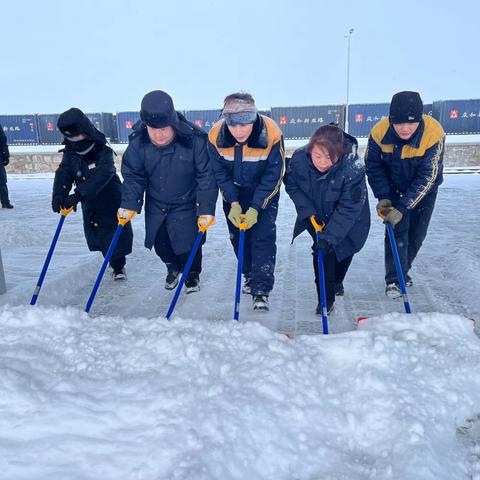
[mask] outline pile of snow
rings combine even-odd
[[[0,467],[2,478],[15,479],[213,479],[360,479],[387,478],[408,480],[459,479],[480,470],[456,430],[480,412],[480,343],[469,320],[457,315],[391,313],[361,322],[358,330],[327,336],[299,336],[291,340],[254,322],[222,321],[154,318],[91,317],[75,308],[0,306]]]

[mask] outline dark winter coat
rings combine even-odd
[[[7,139],[3,129],[0,124],[0,186],[2,187],[1,196],[2,203],[7,202],[8,200],[8,191],[6,186],[7,182],[7,176],[5,168],[9,163],[9,159],[10,155],[7,143]]]
[[[187,120],[179,113],[180,120],[174,141],[165,147],[157,147],[150,141],[145,124],[140,123],[130,136],[129,143],[122,160],[122,175],[124,179],[121,207],[139,212],[142,208],[145,194],[145,222],[146,228],[145,247],[152,249],[159,227],[165,222],[174,251],[178,255],[190,251],[195,240],[197,230],[196,223],[198,215],[214,215],[218,190],[213,174],[210,169],[207,151],[207,134]]]
[[[436,192],[442,181],[444,141],[445,134],[439,122],[428,116],[424,115],[416,133],[408,141],[404,141],[399,138],[390,124],[388,118],[384,118],[374,126],[369,137],[367,149],[365,155],[366,170],[369,183],[377,199],[390,199],[395,207],[403,213],[416,207],[426,195]]]
[[[320,173],[313,164],[310,155],[304,147],[296,151],[287,165],[287,172],[284,179],[286,191],[293,200],[298,215],[294,229],[293,239],[306,229],[310,222],[310,216],[315,215],[319,221],[324,222],[323,238],[328,241],[335,253],[339,262],[359,251],[363,246],[367,238],[370,226],[370,215],[365,175],[365,169],[356,152],[356,140],[348,135],[349,142],[355,141],[345,151],[350,151],[324,174]]]
[[[81,155],[67,148],[63,150],[63,158],[55,174],[53,189],[53,196],[64,197],[68,195],[73,184],[75,184],[75,192],[81,201],[84,230],[88,246],[91,251],[104,251],[109,244],[118,225],[117,212],[121,202],[121,182],[116,172],[113,159],[113,152],[110,147],[100,144],[95,144],[94,148],[85,155]],[[124,226],[115,251],[117,256],[130,254],[133,236],[130,222]]]
[[[223,119],[217,122],[209,133],[209,153],[217,182],[224,200],[228,203],[238,201],[242,204],[246,203],[257,210],[266,209],[274,197],[278,195],[285,169],[285,153],[282,132],[273,120],[263,115],[258,115],[251,134],[246,145],[239,145],[228,129]]]
[[[0,124],[0,163],[5,166],[7,166],[9,162],[10,155],[9,150],[7,143],[7,138],[2,126]]]

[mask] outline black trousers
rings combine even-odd
[[[394,227],[394,234],[404,277],[407,277],[413,262],[419,251],[426,236],[428,228],[436,201],[437,191],[426,196],[415,209],[409,210],[403,215],[402,220]],[[385,231],[385,279],[386,283],[398,282],[398,278],[393,256],[387,231]]]
[[[177,268],[179,271],[183,271],[190,255],[190,252],[178,255],[174,253],[165,223],[163,223],[157,232],[154,244],[154,248],[156,253],[165,264],[170,264]],[[206,233],[205,233],[199,246],[190,269],[190,272],[200,274],[202,270],[202,247],[206,240]]]
[[[341,261],[338,261],[335,252],[333,251],[325,255],[324,256],[324,272],[327,309],[328,309],[334,304],[335,298],[335,284],[343,283],[354,255],[347,257]],[[320,291],[319,271],[318,266],[318,258],[316,250],[315,252],[316,238],[316,233],[311,225],[309,225],[308,230],[314,242],[312,246],[313,266],[314,268],[316,289],[319,303],[321,302]]]
[[[9,194],[7,186],[7,177],[5,167],[1,161],[0,162],[0,201],[2,206],[5,206],[9,204]]]
[[[276,220],[278,209],[278,194],[266,208],[261,210],[258,215],[258,221],[254,226],[246,230],[245,235],[244,253],[242,270],[245,277],[249,277],[251,289],[253,295],[269,295],[274,285],[274,275],[276,260]],[[231,206],[229,203],[224,202],[223,207],[227,221],[227,225],[229,230],[230,240],[237,258],[238,257],[240,230],[236,227],[228,220],[228,216]],[[244,212],[246,212],[249,206],[249,201],[241,199],[240,203]]]

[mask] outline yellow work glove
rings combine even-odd
[[[242,222],[241,218],[242,210],[241,205],[237,202],[232,202],[229,214],[228,215],[228,219],[234,226],[238,227],[241,222]]]
[[[258,214],[257,210],[252,207],[250,207],[247,211],[244,218],[244,224],[245,222],[247,224],[247,228],[250,228],[257,223],[258,218]]]
[[[392,208],[385,216],[385,221],[389,223],[394,227],[400,222],[403,216],[403,214],[398,210],[394,208]]]
[[[391,209],[392,208],[392,204],[391,200],[387,199],[381,199],[377,204],[376,209],[378,213],[381,217],[386,217],[386,216]]]

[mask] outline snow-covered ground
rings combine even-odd
[[[309,479],[480,479],[480,341],[469,318],[480,318],[480,254],[478,250],[480,175],[448,175],[440,191],[429,233],[412,271],[414,286],[408,291],[414,315],[404,315],[402,303],[385,298],[383,275],[383,226],[373,215],[371,234],[364,249],[355,257],[345,283],[345,297],[338,300],[330,322],[330,336],[321,336],[321,321],[314,313],[316,303],[309,237],[305,235],[289,244],[295,216],[293,204],[283,191],[279,209],[276,281],[269,314],[253,314],[250,298],[243,295],[239,322],[232,321],[236,266],[221,208],[205,247],[201,293],[181,296],[172,322],[164,319],[172,294],[163,289],[165,268],[155,254],[143,248],[143,214],[134,219],[135,245],[127,263],[129,278],[124,284],[105,277],[89,316],[83,310],[102,261],[100,254],[87,252],[79,213],[68,215],[36,307],[28,305],[59,217],[50,211],[51,175],[11,176],[8,183],[15,210],[0,210],[0,241],[8,291],[0,300],[0,477],[7,479]],[[354,320],[360,315],[370,317],[357,328]],[[294,333],[293,341],[279,332]]]

